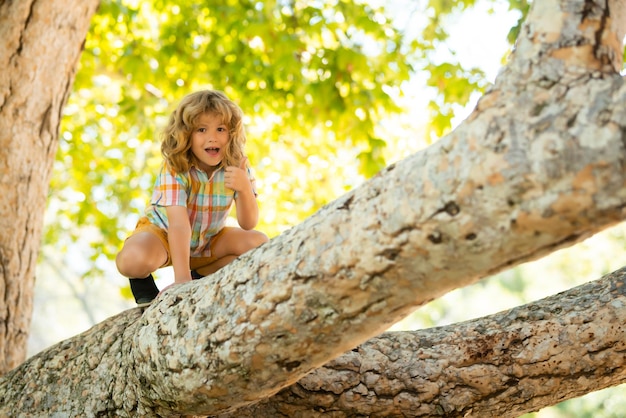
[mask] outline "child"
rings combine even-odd
[[[258,208],[254,183],[244,153],[245,136],[242,110],[221,92],[206,90],[188,94],[171,115],[162,136],[161,151],[165,161],[156,180],[150,204],[116,258],[117,267],[121,274],[129,278],[132,292],[139,306],[146,306],[160,293],[151,275],[157,268],[173,265],[175,285],[213,273],[240,255],[268,241],[267,235],[253,229],[258,223]],[[239,227],[225,227],[225,220],[234,201]]]

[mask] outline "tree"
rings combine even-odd
[[[368,182],[325,207],[300,224],[205,280],[173,289],[143,313],[139,309],[125,312],[80,336],[57,345],[6,375],[0,382],[1,413],[70,412],[124,414],[219,414],[267,397],[384,330],[391,323],[427,301],[492,273],[574,243],[624,218],[625,175],[623,82],[621,76],[624,2],[599,3],[582,1],[535,3],[509,63],[465,123],[432,146],[384,170]],[[585,292],[585,288],[560,297],[557,308],[523,308],[510,315],[523,321],[509,322],[505,331],[511,336],[525,324],[522,341],[512,337],[508,345],[520,355],[512,356],[515,379],[531,378],[520,365],[544,360],[542,374],[553,385],[550,394],[538,393],[519,411],[510,400],[497,411],[519,413],[623,381],[623,318],[619,316],[624,301],[622,275],[597,284],[585,303],[567,304],[566,299]],[[507,344],[489,345],[488,328],[476,326],[476,340],[458,343],[468,353],[473,343],[479,362],[463,376],[480,393],[498,385],[497,379],[482,380],[485,358]],[[576,381],[550,378],[572,370],[549,362],[559,355],[550,338],[557,331],[564,336],[579,335],[573,347],[584,346],[592,363],[578,367],[573,349],[562,358],[581,372]],[[573,317],[562,312],[589,305],[587,312],[600,311],[597,326],[589,329],[580,311]],[[462,405],[447,403],[451,413],[471,415],[472,403]],[[399,335],[397,344],[410,350],[409,337]],[[415,361],[408,366],[417,368],[411,377],[427,375]],[[586,380],[584,372],[593,368],[602,374]],[[316,388],[315,377],[301,383],[303,387]],[[540,331],[542,318],[555,321]],[[558,391],[576,383],[575,393]],[[63,383],[48,387],[59,376],[65,376]],[[362,352],[381,342],[361,345]],[[45,385],[45,393],[34,390]]]
[[[395,108],[392,99],[382,91],[389,80],[401,81],[409,75],[403,54],[391,47],[396,38],[388,24],[376,23],[372,8],[341,1],[337,7],[360,22],[359,32],[377,42],[386,41],[388,61],[366,61],[359,45],[360,39],[347,37],[345,32],[354,31],[353,21],[340,22],[331,17],[322,27],[329,35],[330,48],[321,41],[317,28],[327,9],[306,6],[302,12],[294,5],[290,14],[286,8],[259,3],[224,4],[220,1],[176,5],[166,1],[132,2],[103,0],[93,22],[76,78],[76,91],[65,108],[61,139],[58,132],[60,121],[56,121],[47,156],[53,156],[60,143],[59,159],[45,162],[46,167],[54,162],[54,175],[31,176],[37,187],[29,186],[28,190],[44,200],[50,183],[50,202],[46,215],[55,221],[44,232],[43,242],[58,248],[68,246],[68,236],[76,242],[81,235],[94,236],[92,258],[114,255],[119,248],[119,232],[128,229],[128,212],[144,205],[145,184],[151,184],[151,172],[144,167],[142,155],[153,155],[156,124],[167,115],[167,104],[177,100],[186,82],[193,88],[209,79],[225,86],[247,86],[239,92],[232,87],[228,94],[247,108],[254,108],[254,114],[267,118],[269,106],[280,120],[291,110],[301,115],[296,123],[274,122],[284,126],[283,135],[291,135],[295,131],[311,131],[332,115],[336,124],[335,131],[354,145],[375,148],[381,144],[373,136],[374,114]],[[1,239],[6,240],[6,266],[16,266],[6,276],[8,301],[17,300],[23,307],[20,312],[7,312],[8,329],[16,329],[19,340],[8,337],[6,348],[17,358],[0,371],[8,370],[23,361],[32,301],[33,272],[24,271],[23,260],[36,261],[41,234],[39,230],[45,202],[18,201],[9,195],[6,217],[7,233]],[[67,48],[73,41],[75,57],[70,60],[63,54],[47,54],[39,67],[59,78],[56,82],[70,90],[85,33],[76,32],[66,41],[60,35],[55,38]],[[10,62],[12,51],[24,52],[19,49],[25,20],[30,16],[25,3],[21,8],[5,6],[6,60]],[[27,65],[42,57],[52,31],[45,28],[27,34],[38,47]],[[83,30],[93,14],[74,9],[58,16],[60,31],[74,19],[80,19]],[[340,94],[329,77],[313,78],[302,74],[337,73],[339,69],[350,94]],[[33,157],[24,153],[19,158],[9,155],[3,160],[20,170],[27,169]],[[359,124],[365,129],[354,129],[354,118],[348,115],[361,107],[369,109]],[[3,126],[17,128],[11,108],[6,106],[2,114]],[[251,157],[267,154],[268,141],[258,141],[257,148],[247,147]],[[252,72],[256,80],[273,81],[268,88],[248,87]],[[380,162],[367,153],[364,166],[370,171],[380,168]],[[305,159],[316,151],[306,143],[297,159]],[[29,72],[15,65],[10,75],[15,80]],[[12,223],[16,213],[27,215],[33,222]],[[27,97],[31,88],[37,91],[37,84],[21,81]],[[6,128],[5,142],[7,153],[14,139]],[[47,88],[51,81],[43,71],[38,82]],[[39,140],[31,131],[21,130],[34,144]],[[57,71],[70,63],[73,71],[64,75]],[[38,226],[26,234],[12,233],[25,227]],[[350,60],[352,80],[345,73],[346,59]],[[30,19],[28,24],[44,26],[50,22]],[[26,279],[17,280],[15,275],[23,273]],[[16,97],[16,107],[26,99]],[[210,42],[217,33],[221,42]],[[172,19],[162,20],[160,14],[167,14]],[[247,67],[232,60],[252,63]],[[206,56],[221,58],[213,60],[200,59]],[[159,30],[154,31],[155,21],[160,22]],[[216,27],[215,20],[226,23]],[[294,50],[308,58],[297,57]],[[319,106],[322,97],[326,106]],[[54,114],[61,114],[62,105]],[[30,213],[37,207],[37,216]],[[308,25],[314,19],[318,25]]]
[[[10,370],[24,360],[31,315],[35,267],[38,253],[49,181],[57,146],[62,109],[70,92],[83,41],[89,27],[89,20],[99,1],[91,0],[70,8],[62,1],[40,2],[0,2],[0,62],[3,68],[0,79],[0,168],[3,197],[0,212],[0,315],[0,373]]]

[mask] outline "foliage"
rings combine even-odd
[[[475,0],[456,1],[444,0],[429,0],[429,9],[432,16],[422,33],[422,37],[417,41],[424,57],[415,65],[428,75],[427,86],[433,89],[432,99],[427,103],[430,111],[429,140],[434,140],[444,135],[451,130],[454,124],[454,118],[460,107],[465,107],[472,101],[476,93],[483,93],[489,83],[483,69],[476,67],[467,67],[457,60],[456,51],[451,50],[446,46],[449,36],[447,29],[450,25],[449,21],[451,17],[457,16],[480,3]],[[507,39],[509,43],[513,44],[529,9],[529,3],[525,0],[508,0],[509,10],[517,12],[518,16],[517,23],[510,30]],[[489,3],[504,3],[494,1]]]
[[[224,90],[246,112],[249,137],[247,152],[260,181],[262,220],[259,227],[273,237],[353,186],[352,162],[358,158],[360,174],[370,176],[386,165],[381,152],[386,142],[378,137],[377,125],[389,112],[400,112],[389,92],[409,78],[410,70],[401,33],[393,27],[384,10],[342,0],[333,4],[301,2],[192,2],[181,4],[162,1],[104,0],[91,28],[62,125],[61,141],[51,189],[45,242],[59,246],[82,240],[92,245],[91,257],[112,257],[146,203],[155,171],[160,161],[158,133],[171,109],[184,94],[202,87]],[[95,227],[90,235],[84,232],[86,226]]]

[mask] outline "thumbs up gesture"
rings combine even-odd
[[[225,186],[237,192],[240,192],[253,189],[251,183],[248,177],[247,168],[247,157],[244,157],[238,166],[229,166],[225,168]]]

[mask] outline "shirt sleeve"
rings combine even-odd
[[[182,206],[187,207],[188,191],[189,182],[187,176],[176,173],[165,165],[163,165],[155,183],[151,204],[157,206]]]

